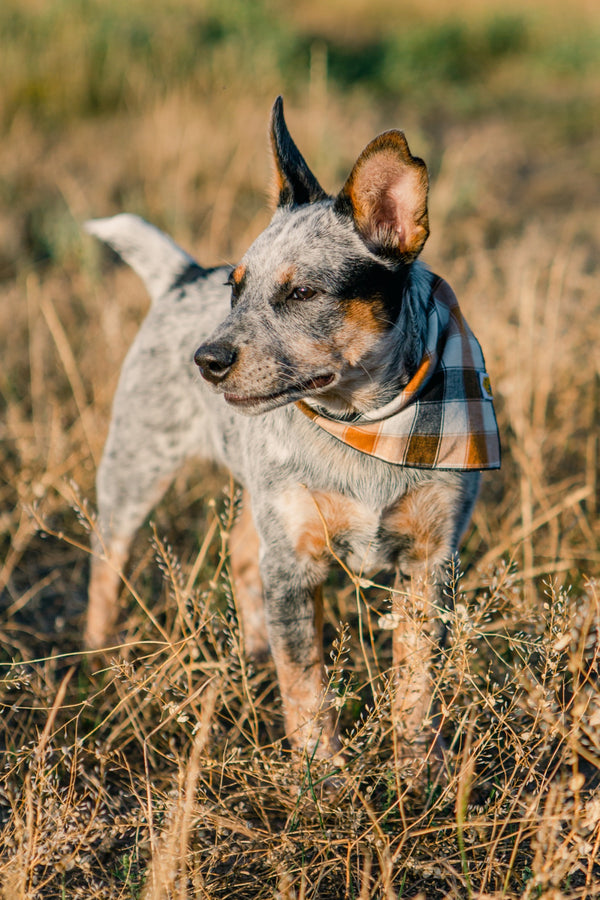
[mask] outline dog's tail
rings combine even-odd
[[[84,223],[84,227],[87,232],[99,238],[110,246],[134,269],[144,282],[153,301],[161,297],[175,284],[182,279],[190,268],[200,269],[193,259],[164,233],[138,216],[132,214],[124,213],[112,217],[90,220]]]

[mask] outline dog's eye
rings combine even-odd
[[[295,300],[309,300],[316,296],[317,291],[309,287],[305,286],[300,286],[293,289],[289,295],[288,299]]]

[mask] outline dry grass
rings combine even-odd
[[[435,673],[445,734],[453,749],[448,781],[415,794],[395,757],[389,693],[390,640],[376,620],[390,608],[389,588],[363,588],[334,573],[326,590],[326,628],[349,761],[336,799],[320,788],[327,765],[293,766],[284,738],[272,664],[256,669],[244,661],[228,574],[227,537],[235,507],[235,490],[222,473],[191,468],[182,474],[137,541],[123,596],[123,643],[98,671],[80,654],[96,464],[101,452],[120,364],[148,304],[137,278],[81,235],[81,220],[125,209],[147,215],[208,264],[235,259],[267,221],[266,115],[279,84],[266,63],[253,85],[216,86],[214,71],[153,94],[133,85],[134,106],[48,125],[26,109],[9,119],[0,146],[0,225],[1,439],[0,522],[1,662],[0,889],[5,900],[48,898],[276,898],[288,900],[359,898],[588,898],[600,896],[600,703],[597,690],[600,617],[598,495],[600,411],[597,184],[598,134],[577,103],[599,95],[589,71],[562,78],[523,57],[493,73],[495,96],[512,91],[524,72],[532,76],[518,103],[498,111],[422,108],[406,99],[393,112],[365,81],[344,89],[331,80],[318,42],[288,108],[291,129],[326,187],[338,186],[363,144],[383,127],[405,126],[413,149],[432,162],[431,239],[424,257],[451,282],[484,349],[495,389],[504,451],[502,472],[489,475],[462,556],[463,573],[449,573],[454,602],[448,645]],[[386,2],[353,6],[348,30],[379,29]],[[321,4],[304,3],[307,14],[325,41],[330,25]],[[432,0],[426,5],[427,21],[446,8]]]

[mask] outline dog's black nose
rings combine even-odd
[[[194,356],[194,360],[204,378],[215,385],[224,380],[235,362],[237,358],[237,352],[234,347],[226,343],[208,343],[200,346]]]

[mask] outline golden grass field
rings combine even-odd
[[[304,0],[289,8],[281,2],[153,2],[5,0],[0,11],[0,334],[0,549],[0,894],[4,900],[247,898],[289,900],[444,898],[581,900],[600,896],[600,529],[598,525],[600,430],[599,170],[600,20],[592,2],[476,3]],[[121,362],[149,304],[139,280],[81,232],[84,219],[126,211],[139,213],[163,228],[207,266],[236,259],[269,220],[266,124],[272,100],[283,92],[290,130],[325,188],[337,191],[361,148],[380,130],[399,126],[431,169],[430,236],[423,258],[452,284],[486,355],[496,394],[503,449],[503,470],[488,474],[451,588],[455,600],[448,645],[436,669],[436,689],[453,754],[449,781],[414,792],[395,761],[387,686],[391,653],[388,634],[375,627],[389,603],[389,588],[369,588],[334,572],[326,588],[326,630],[349,759],[338,798],[319,791],[327,766],[293,767],[285,740],[272,664],[255,669],[242,656],[228,569],[227,544],[236,491],[225,474],[193,467],[182,473],[138,538],[123,590],[123,643],[97,667],[80,651],[94,502],[94,482]]]

